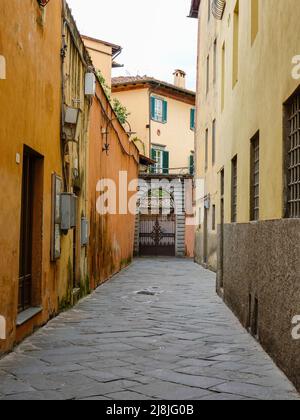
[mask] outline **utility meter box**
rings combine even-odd
[[[85,95],[91,97],[95,95],[96,91],[96,77],[94,73],[90,72],[85,74]]]
[[[82,218],[81,221],[81,246],[83,247],[88,245],[89,239],[89,223],[87,219],[88,218]]]
[[[75,227],[76,227],[76,220],[77,198],[74,194],[70,193],[62,193],[61,196],[61,230],[63,231],[67,231]]]

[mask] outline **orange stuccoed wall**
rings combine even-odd
[[[117,214],[111,214],[101,215],[97,210],[97,202],[101,194],[97,189],[97,185],[100,180],[108,179],[114,181],[118,198],[121,187],[119,180],[120,171],[127,172],[127,188],[131,182],[138,179],[139,163],[139,153],[137,147],[131,142],[123,127],[118,121],[99,83],[97,83],[96,92],[91,109],[89,137],[89,177],[90,233],[89,262],[91,289],[95,288],[131,262],[133,256],[134,240],[135,213],[120,214],[119,199],[117,199]],[[130,188],[135,191],[128,192],[128,201],[135,203],[137,188],[133,183]],[[107,154],[103,149],[106,138],[106,131],[109,145],[109,150]]]
[[[61,41],[61,2],[55,0],[49,2],[45,10],[39,7],[37,0],[0,0],[0,55],[4,57],[6,62],[6,78],[0,80],[0,184],[1,197],[0,218],[0,315],[6,322],[5,340],[0,340],[0,353],[11,349],[14,343],[31,332],[33,328],[46,322],[57,310],[58,302],[56,291],[60,271],[58,263],[50,263],[51,201],[51,174],[55,172],[60,175],[62,171],[60,143],[61,89],[60,57]],[[24,146],[31,148],[41,156],[41,166],[36,177],[39,193],[34,204],[34,224],[41,227],[37,234],[38,240],[33,247],[34,251],[33,260],[37,268],[36,273],[40,280],[39,300],[35,303],[43,308],[42,312],[24,327],[17,330],[19,258],[22,176],[22,167]]]

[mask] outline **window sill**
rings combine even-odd
[[[163,121],[156,119],[152,118],[151,120],[154,122],[161,124],[167,124],[167,121]]]
[[[41,307],[32,307],[34,308],[30,308],[20,313],[17,318],[17,327],[19,327],[23,325],[39,314],[43,311],[43,308]]]

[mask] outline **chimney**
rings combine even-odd
[[[178,69],[173,73],[174,77],[174,85],[177,87],[184,89],[186,88],[186,73],[183,71],[179,69]]]

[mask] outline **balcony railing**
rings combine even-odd
[[[212,8],[212,12],[215,18],[219,20],[222,20],[226,4],[226,0],[213,0]]]

